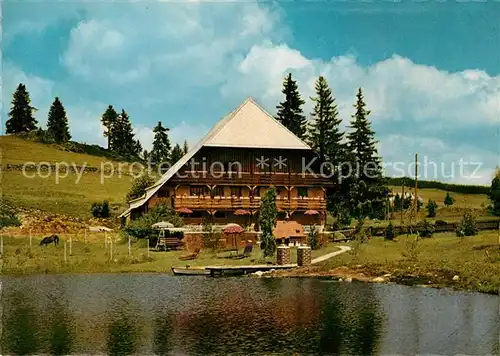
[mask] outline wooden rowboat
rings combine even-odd
[[[198,267],[194,266],[192,267],[172,267],[172,271],[174,275],[210,275],[210,271],[207,270],[203,267]]]

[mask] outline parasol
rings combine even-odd
[[[306,215],[319,215],[319,212],[316,210],[308,210],[303,213]]]
[[[176,211],[178,213],[190,214],[194,212],[193,211],[187,208],[183,207],[181,208],[177,208]]]

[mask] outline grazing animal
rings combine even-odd
[[[51,243],[55,243],[54,244],[56,247],[59,243],[59,237],[56,235],[54,234],[43,238],[40,243],[40,247],[46,246]]]

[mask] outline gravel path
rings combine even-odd
[[[352,249],[348,246],[338,246],[340,249],[340,251],[338,251],[332,252],[316,258],[311,261],[312,264],[315,264],[326,260],[343,253]]]

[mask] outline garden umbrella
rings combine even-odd
[[[226,225],[225,225],[223,229],[223,233],[226,234],[231,235],[233,238],[233,242],[234,242],[233,246],[235,246],[235,250],[238,251],[238,249],[236,243],[236,235],[238,235],[244,232],[245,230],[244,228],[239,225],[235,223],[230,223]]]
[[[179,213],[191,214],[193,211],[187,208],[183,207],[181,208],[176,209],[176,212]]]
[[[319,212],[316,210],[308,210],[303,213],[306,215],[319,215]]]
[[[158,222],[152,225],[153,228],[164,229],[173,228],[174,226],[173,224],[169,222],[161,221],[162,222]]]

